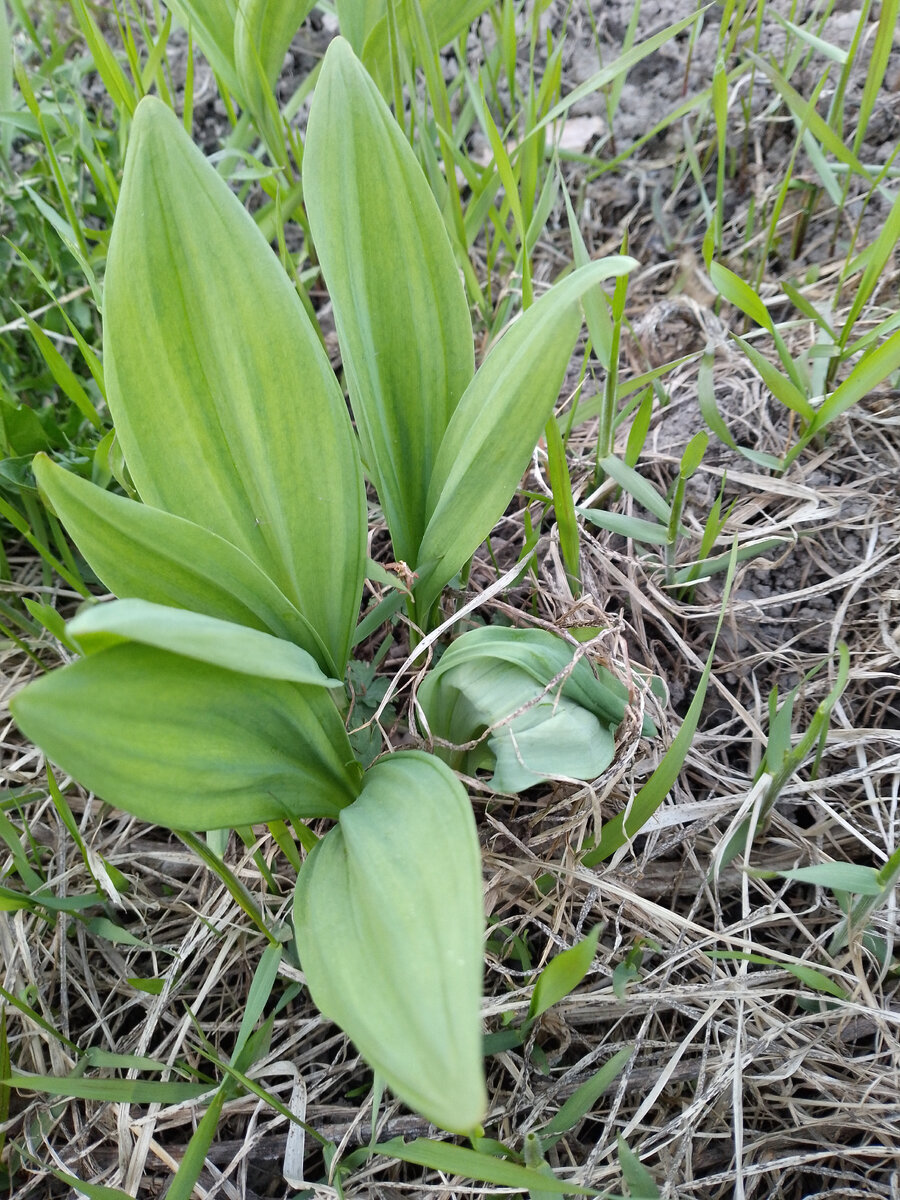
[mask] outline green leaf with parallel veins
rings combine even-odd
[[[317,0],[242,0],[236,13],[233,40],[233,54],[241,104],[251,113],[258,128],[263,133],[274,156],[284,155],[283,132],[276,119],[278,110],[273,88],[283,69],[285,56],[294,36]]]
[[[241,673],[262,678],[283,680],[329,688],[341,687],[340,681],[324,675],[311,655],[296,645],[261,631],[193,612],[136,599],[125,599],[86,608],[67,624],[67,631],[87,655],[126,641],[133,641]]]
[[[285,55],[295,35],[317,0],[242,0],[235,15],[233,44],[236,69],[242,88],[242,103],[251,107],[259,81],[258,66],[262,69],[264,81],[271,88],[282,73]]]
[[[249,676],[143,645],[122,642],[31,682],[12,699],[11,710],[22,731],[64,770],[103,799],[136,816],[173,829],[210,829],[292,818],[336,817],[358,792],[360,774],[337,709],[324,688]]]
[[[366,772],[360,797],[341,813],[339,824],[316,845],[299,874],[293,914],[300,960],[315,1004],[349,1035],[368,1062],[406,1104],[448,1131],[471,1134],[479,1125],[486,1107],[480,1021],[483,919],[480,853],[473,815],[465,791],[449,769],[432,756],[411,750],[385,757]]]
[[[490,0],[454,0],[453,4],[445,0],[416,0],[420,7],[422,18],[430,35],[431,48],[436,52],[466,30],[484,12],[490,7]],[[385,93],[390,89],[391,51],[388,19],[385,15],[375,24],[365,42],[362,58],[367,69]],[[400,37],[408,48],[414,45],[413,24],[418,18],[411,0],[401,0],[395,7]]]
[[[484,540],[504,511],[516,489],[555,404],[581,324],[580,297],[603,280],[626,273],[638,264],[631,258],[618,256],[597,261],[579,269],[555,286],[512,323],[483,363],[452,416],[431,476],[427,501],[428,522],[416,565],[420,577],[414,590],[417,606],[426,612],[444,587]]]
[[[414,563],[426,522],[426,495],[440,446],[452,414],[474,373],[473,335],[463,286],[439,209],[414,154],[373,83],[343,39],[329,45],[313,100],[304,155],[304,189],[308,215],[334,311],[351,401],[367,466],[389,525],[396,559]]]
[[[213,70],[233,95],[238,96],[241,90],[234,63],[234,28],[239,0],[167,0],[167,6],[196,40]]]
[[[341,34],[350,44],[355,53],[360,57],[367,37],[385,10],[386,0],[336,0],[336,8],[339,20]]]
[[[188,609],[274,634],[305,648],[326,672],[335,673],[336,667],[315,631],[265,573],[241,551],[217,535],[185,519],[108,492],[62,468],[43,455],[37,455],[32,466],[39,484],[85,559],[106,587],[120,598],[140,597],[159,604]]]
[[[344,401],[326,356],[293,286],[256,226],[165,105],[149,96],[137,106],[108,256],[104,329],[108,402],[132,477],[144,502],[187,519],[223,537],[256,562],[314,626],[341,673],[346,662],[360,599],[365,561],[365,503],[358,452]]]

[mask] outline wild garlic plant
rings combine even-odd
[[[356,760],[341,716],[342,684],[355,634],[366,567],[367,512],[363,471],[377,490],[397,556],[415,571],[409,614],[424,630],[434,621],[439,597],[504,512],[552,410],[581,324],[580,300],[593,286],[634,266],[625,256],[590,263],[553,287],[508,329],[476,373],[466,297],[440,213],[408,143],[349,45],[338,38],[327,51],[310,113],[303,168],[308,217],[334,309],[355,426],[322,346],[296,291],[254,222],[164,105],[149,97],[137,107],[109,249],[104,302],[104,360],[108,401],[137,500],[110,493],[38,457],[38,482],[96,575],[118,599],[85,609],[67,627],[82,657],[28,685],[12,702],[20,728],[61,768],[112,805],[172,829],[208,830],[279,820],[334,820],[300,870],[294,909],[296,948],[313,998],[403,1101],[445,1130],[472,1134],[486,1112],[480,1021],[483,918],[479,845],[467,793],[443,759],[417,750],[390,753],[365,770]]]

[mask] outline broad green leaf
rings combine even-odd
[[[418,3],[425,26],[429,33],[432,51],[436,52],[466,30],[484,12],[491,6],[491,0],[453,0],[452,4],[444,0],[401,0],[395,6],[395,15],[401,39],[408,49],[414,45],[413,23],[418,19],[414,5]],[[386,14],[375,24],[365,42],[362,58],[367,69],[386,95],[390,88],[390,39],[388,18]]]
[[[835,890],[849,892],[860,895],[876,896],[881,894],[882,888],[877,879],[877,872],[875,868],[850,863],[832,862],[777,872],[783,877],[790,880],[809,883]]]
[[[420,1138],[405,1143],[400,1137],[387,1142],[375,1144],[371,1150],[388,1157],[395,1158],[449,1174],[488,1182],[515,1189],[528,1189],[537,1188],[553,1193],[596,1196],[596,1191],[568,1180],[548,1177],[527,1167],[490,1156],[467,1147]]]
[[[135,116],[108,256],[104,333],[108,402],[131,474],[143,501],[213,531],[253,559],[313,625],[341,673],[346,662],[361,592],[365,558],[365,509],[362,476],[354,437],[341,392],[296,291],[251,218],[187,136],[173,113],[156,99],[145,98]]]
[[[285,55],[301,25],[315,5],[316,0],[239,0],[234,21],[233,48],[235,65],[242,92],[239,97],[245,105],[253,107],[253,97],[260,81],[259,74],[260,67],[266,84],[271,88],[282,73]]]
[[[454,412],[442,443],[429,485],[427,501],[428,522],[417,561],[420,578],[414,590],[417,605],[426,612],[446,584],[474,552],[503,513],[520,480],[556,402],[581,323],[581,297],[606,278],[623,275],[637,264],[628,257],[610,257],[580,268],[541,297],[508,328],[481,367]]]
[[[156,603],[195,610],[220,619],[271,632],[308,650],[327,673],[337,670],[316,632],[257,564],[226,540],[187,520],[110,493],[60,467],[42,454],[34,460],[34,472],[39,484],[84,557],[105,586],[120,598],[140,597]]]
[[[296,645],[261,631],[211,617],[138,599],[125,599],[86,608],[67,624],[67,631],[78,643],[84,653],[95,653],[115,644],[132,641],[247,675],[331,688],[341,687],[340,681],[324,675],[311,655]]]
[[[317,0],[240,0],[235,18],[233,38],[233,54],[241,104],[250,112],[258,128],[263,134],[274,157],[280,160],[284,154],[284,136],[273,86],[283,70],[284,56],[300,26]]]
[[[334,817],[357,795],[359,775],[340,716],[328,693],[322,688],[248,676],[139,644],[123,642],[35,680],[15,696],[10,706],[20,727],[55,763],[105,800],[145,820],[176,829],[210,829],[292,818]]]
[[[542,971],[535,985],[528,1011],[529,1020],[534,1020],[570,993],[580,984],[590,967],[596,954],[601,929],[601,925],[596,925],[589,935],[579,943],[555,956]]]
[[[426,505],[429,483],[448,423],[474,372],[473,336],[464,289],[439,209],[414,154],[373,83],[343,39],[330,44],[314,94],[304,155],[305,200],[317,251],[332,301],[351,401],[367,467],[382,504],[398,560],[415,563],[427,519]]]
[[[198,43],[214,72],[232,94],[239,97],[241,89],[234,62],[234,31],[239,0],[167,0],[167,5],[185,28],[190,30],[193,38]]]
[[[386,0],[336,0],[336,7],[342,36],[346,39],[357,56],[361,56],[365,42],[373,28],[385,12]]]
[[[299,873],[294,908],[296,938],[302,968],[315,1004],[348,1034],[367,1061],[405,1103],[442,1128],[469,1135],[479,1127],[485,1108],[480,1011],[483,919],[480,855],[474,819],[465,791],[448,767],[432,756],[410,750],[380,760],[366,772],[360,797],[341,813],[339,823],[315,847]]]
[[[554,778],[589,780],[598,777],[612,762],[615,748],[612,730],[598,721],[594,715],[567,698],[553,693],[537,701],[542,689],[520,671],[494,663],[476,664],[472,663],[454,672],[451,678],[461,697],[477,696],[477,703],[470,705],[473,715],[468,740],[476,738],[478,730],[502,721],[519,708],[531,704],[524,713],[505,724],[498,724],[484,743],[467,757],[465,770],[492,765],[478,756],[488,749],[494,758],[492,785],[499,792],[516,793]]]

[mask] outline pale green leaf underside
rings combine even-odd
[[[263,632],[201,614],[136,599],[125,599],[86,608],[67,624],[67,632],[79,645],[84,653],[93,653],[124,641],[133,641],[243,674],[328,688],[341,687],[340,681],[325,676],[311,655],[296,645]]]
[[[414,563],[424,529],[429,481],[448,422],[474,372],[473,337],[464,290],[438,206],[411,149],[373,83],[343,39],[336,39],[328,49],[312,103],[304,157],[304,188],[308,215],[334,310],[350,397],[367,467],[385,512],[397,559]]]
[[[162,102],[146,97],[136,112],[108,257],[104,341],[109,404],[128,466],[143,501],[216,532],[256,562],[313,625],[341,672],[346,661],[360,597],[364,568],[365,508],[361,470],[346,407],[326,357],[290,281],[251,218]]]
[[[209,829],[291,818],[335,817],[356,796],[359,775],[341,719],[328,693],[321,688],[250,677],[143,645],[122,642],[36,680],[16,695],[10,705],[18,725],[55,763],[104,800],[136,816],[173,829]]]
[[[336,668],[314,630],[277,587],[252,560],[227,541],[189,521],[111,493],[67,471],[41,454],[33,461],[36,479],[78,548],[104,585],[119,598],[139,597],[160,604],[188,609],[274,634],[304,647],[327,673],[334,673]]]
[[[617,724],[624,718],[628,696],[628,689],[612,672],[598,664],[593,664],[583,655],[572,665],[575,651],[572,645],[547,630],[487,626],[468,631],[454,641],[422,683],[418,692],[420,702],[428,702],[429,697],[440,690],[445,674],[472,661],[514,666],[543,687],[563,672],[567,672],[558,686],[562,693],[606,722]]]
[[[602,774],[614,757],[614,739],[609,726],[598,720],[594,714],[555,689],[540,699],[545,688],[526,671],[493,658],[469,659],[443,673],[436,686],[418,697],[433,734],[456,745],[476,740],[487,727],[493,730],[484,741],[460,757],[459,768],[472,775],[480,766],[493,771],[492,785],[497,791],[516,793],[553,778],[590,780]],[[531,705],[513,719],[507,720],[526,705]]]
[[[521,478],[555,404],[581,323],[580,297],[606,278],[625,274],[638,264],[628,257],[612,257],[588,264],[557,284],[509,327],[479,370],[451,417],[430,481],[427,502],[428,522],[417,562],[420,578],[415,590],[417,604],[427,610],[453,575],[461,568],[502,515]]]
[[[485,1108],[480,1015],[483,919],[480,855],[474,820],[466,793],[448,768],[431,756],[413,751],[394,754],[369,768],[358,800],[342,812],[339,824],[322,839],[300,871],[295,898],[295,925],[300,960],[314,1001],[324,1014],[345,1030],[366,1059],[405,1103],[444,1129],[469,1134],[480,1124]]]

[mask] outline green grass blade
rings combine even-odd
[[[626,1045],[609,1058],[606,1063],[578,1088],[565,1102],[549,1123],[540,1130],[541,1143],[545,1151],[550,1148],[563,1136],[577,1125],[593,1108],[599,1098],[616,1079],[634,1054],[634,1045]]]
[[[557,1178],[550,1178],[542,1173],[518,1164],[489,1156],[463,1146],[419,1138],[407,1143],[398,1138],[387,1142],[376,1143],[373,1150],[379,1154],[447,1173],[516,1189],[535,1189],[560,1194],[595,1196],[600,1194],[593,1189]]]
[[[572,106],[603,88],[609,86],[643,60],[653,54],[694,23],[711,5],[707,4],[693,11],[689,16],[669,26],[622,54],[612,63],[602,68],[572,90],[535,125],[536,130],[552,123],[569,111]]]
[[[896,36],[900,6],[900,0],[883,0],[873,44],[872,54],[866,73],[854,137],[853,150],[855,154],[859,153],[865,139],[868,123],[876,102],[878,93],[882,85]]]
[[[871,186],[874,182],[868,171],[853,152],[848,149],[840,138],[815,109],[809,101],[805,100],[769,62],[749,50],[747,56],[769,79],[784,100],[798,125],[806,125],[809,132],[824,150],[831,154]]]
[[[0,2],[0,113],[11,113],[14,109],[14,73],[10,24],[5,2]],[[0,161],[7,166],[15,132],[11,126],[4,124],[0,128]]]
[[[640,1162],[636,1154],[628,1147],[620,1134],[617,1138],[617,1151],[624,1178],[628,1188],[629,1197],[633,1200],[659,1200],[659,1190],[652,1176]]]
[[[341,34],[350,44],[354,52],[358,57],[362,55],[365,42],[376,24],[384,15],[386,0],[335,0]]]
[[[545,427],[548,461],[548,471],[562,552],[568,578],[574,594],[578,595],[580,591],[580,542],[571,482],[562,435],[555,420],[551,418]]]
[[[611,455],[600,460],[599,465],[603,471],[660,521],[667,525],[671,518],[671,507],[653,486],[636,471],[627,467],[617,456]]]
[[[26,324],[42,357],[56,382],[65,396],[70,400],[87,420],[98,430],[102,428],[102,421],[94,405],[70,366],[40,327],[17,303],[15,306]]]
[[[590,967],[596,953],[601,929],[601,925],[596,925],[589,935],[577,944],[555,956],[542,971],[535,985],[528,1011],[528,1020],[534,1020],[570,993],[580,984]]]
[[[789,378],[778,371],[776,367],[747,340],[733,333],[734,341],[739,345],[750,360],[771,393],[786,407],[800,415],[807,424],[814,419],[815,411],[807,398]]]
[[[634,540],[645,545],[665,545],[668,540],[668,533],[665,525],[650,521],[600,509],[579,507],[575,510],[581,516],[595,526]]]
[[[900,238],[900,194],[898,194],[880,233],[870,249],[863,274],[841,332],[840,342],[841,350],[845,348],[857,320],[889,265]]]
[[[491,4],[492,0],[455,0],[452,4],[445,0],[418,0],[422,15],[429,32],[433,50],[437,51],[466,30]],[[390,25],[386,14],[372,28],[363,47],[362,60],[384,95],[389,95],[391,90],[391,68]],[[408,52],[415,44],[413,24],[416,19],[411,0],[399,0],[393,5],[397,31]]]
[[[900,367],[900,330],[885,341],[881,346],[865,355],[852,371],[848,377],[823,403],[816,414],[810,432],[818,432],[872,391],[883,381]]]
[[[238,96],[241,90],[234,59],[234,28],[236,20],[238,0],[172,0],[167,5],[199,46],[216,75],[234,96]]]
[[[67,1097],[123,1104],[181,1104],[207,1094],[211,1091],[210,1085],[173,1082],[116,1079],[112,1078],[60,1077],[15,1073],[0,1082],[20,1091],[33,1092],[55,1097]]]
[[[230,1081],[218,1090],[193,1132],[175,1174],[166,1191],[166,1200],[190,1200],[194,1194],[194,1188],[204,1167],[206,1156],[217,1131],[222,1111],[229,1089]]]

